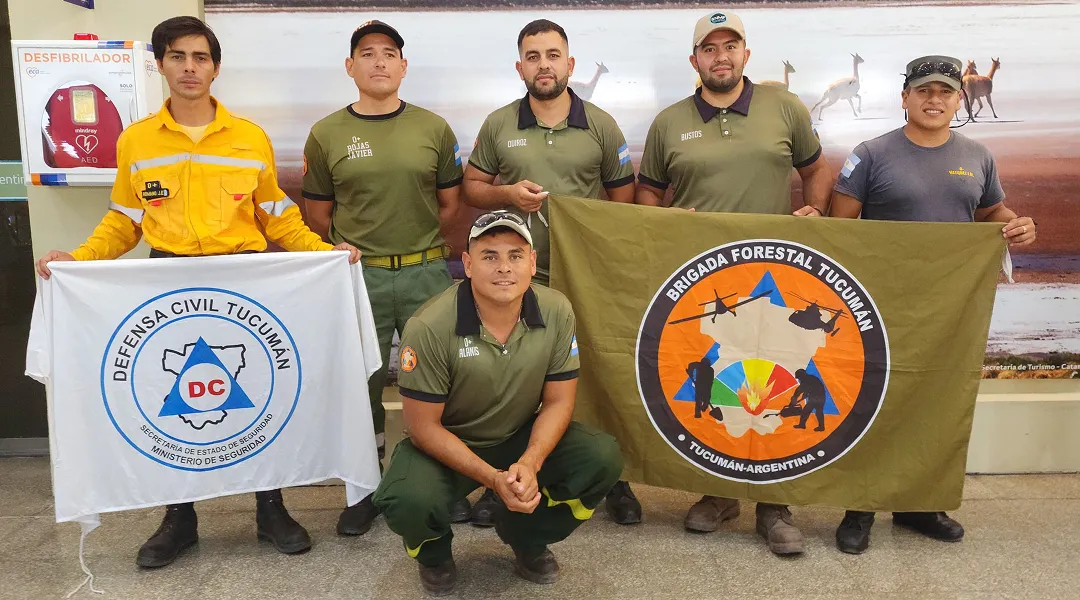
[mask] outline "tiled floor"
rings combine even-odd
[[[455,525],[455,555],[461,576],[457,598],[527,598],[832,599],[1078,599],[1080,590],[1080,475],[1032,475],[1028,476],[971,476],[966,482],[964,507],[953,515],[966,526],[967,538],[959,544],[938,543],[892,526],[889,515],[879,515],[869,552],[861,556],[844,555],[834,548],[833,536],[841,510],[796,507],[795,516],[808,541],[805,556],[781,559],[771,555],[753,529],[753,508],[744,502],[743,515],[711,535],[689,534],[682,529],[682,515],[695,498],[684,492],[634,486],[646,510],[646,522],[636,526],[617,526],[601,511],[568,540],[553,547],[564,570],[558,584],[539,588],[512,575],[511,553],[490,530]],[[199,503],[200,543],[171,566],[157,571],[140,571],[134,564],[135,551],[157,526],[162,509],[103,515],[102,526],[87,539],[86,560],[106,596],[93,595],[84,587],[73,598],[156,599],[234,598],[309,599],[423,598],[414,563],[381,518],[365,537],[339,538],[333,531],[345,494],[339,486],[287,489],[285,497],[293,515],[309,529],[316,545],[308,554],[285,557],[255,538],[253,494]],[[0,459],[0,599],[62,598],[83,579],[78,563],[78,526],[53,522],[48,459]]]

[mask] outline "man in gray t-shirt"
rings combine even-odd
[[[830,216],[837,217],[903,221],[948,222],[991,221],[1005,223],[1002,233],[1012,246],[1028,245],[1035,240],[1035,222],[1027,217],[1019,217],[1003,203],[1005,195],[1000,184],[994,159],[986,147],[951,130],[950,124],[959,107],[962,82],[960,61],[952,57],[928,56],[913,60],[907,65],[902,100],[909,119],[905,126],[857,146],[845,163],[832,195]],[[963,539],[964,528],[944,512],[893,512],[893,522],[935,539],[954,542]],[[844,553],[860,554],[867,549],[874,516],[872,512],[848,511],[836,532],[837,547]]]
[[[910,140],[903,127],[859,144],[845,162],[834,190],[858,202],[862,219],[937,222],[972,222],[978,210],[993,207],[1004,200],[1004,192],[999,182],[994,158],[985,146],[958,133],[951,132],[945,144],[935,147],[924,147]]]

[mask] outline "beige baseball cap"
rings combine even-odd
[[[745,30],[741,17],[733,13],[724,11],[714,11],[703,17],[697,21],[694,32],[693,44],[693,48],[697,48],[710,33],[719,30],[728,30],[733,32],[745,41],[746,37]]]

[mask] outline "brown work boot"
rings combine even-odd
[[[762,503],[758,503],[756,509],[756,528],[758,533],[767,539],[769,548],[774,554],[781,555],[799,554],[805,551],[802,533],[793,523],[793,517],[787,506]]]
[[[684,526],[688,531],[705,533],[715,531],[722,522],[739,517],[740,509],[738,500],[705,495],[689,509],[684,520]]]
[[[430,567],[419,565],[419,574],[422,585],[426,593],[431,596],[446,596],[453,593],[457,579],[457,569],[452,557],[438,566]]]

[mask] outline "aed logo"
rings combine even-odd
[[[131,64],[131,58],[130,54],[101,52],[99,53],[77,52],[23,52],[23,63],[94,63],[117,64]]]

